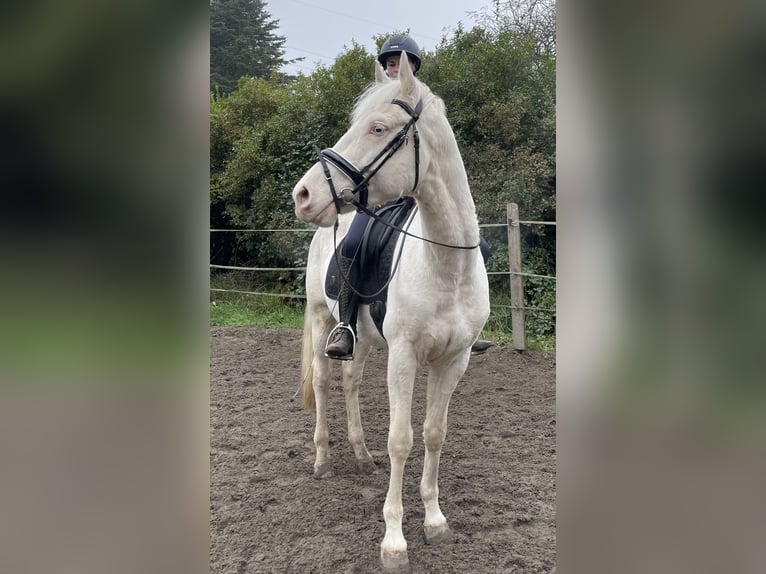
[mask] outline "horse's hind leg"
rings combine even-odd
[[[327,419],[327,408],[330,382],[332,371],[332,365],[329,359],[325,358],[319,349],[323,349],[324,339],[326,339],[326,333],[325,324],[314,324],[314,334],[319,333],[319,336],[314,338],[314,347],[315,351],[314,362],[313,383],[316,405],[316,424],[314,434],[314,441],[316,452],[314,467],[314,478],[318,479],[330,475],[332,470],[329,446],[329,429]]]
[[[348,437],[356,459],[358,471],[363,474],[370,474],[377,468],[365,444],[360,412],[358,395],[364,368],[365,361],[371,346],[360,341],[356,345],[355,357],[354,361],[344,361],[342,371],[348,427]]]
[[[431,367],[429,371],[427,391],[427,409],[423,432],[425,448],[424,465],[420,489],[421,496],[425,507],[424,532],[426,543],[431,544],[449,543],[453,541],[453,535],[439,505],[438,473],[441,451],[446,435],[448,408],[451,396],[466,368],[470,356],[466,354],[465,359],[461,358],[447,367]]]

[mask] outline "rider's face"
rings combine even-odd
[[[386,60],[386,69],[387,73],[390,78],[396,79],[398,76],[401,54],[389,56]]]

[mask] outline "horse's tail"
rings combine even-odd
[[[302,351],[302,366],[301,370],[302,382],[302,407],[309,410],[315,410],[316,404],[313,386],[313,371],[314,349],[313,343],[312,320],[310,316],[308,304],[304,316],[304,325]]]

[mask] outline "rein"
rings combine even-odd
[[[359,211],[366,213],[369,216],[375,219],[380,223],[405,235],[425,242],[444,247],[455,249],[472,250],[480,247],[480,242],[475,245],[468,246],[449,244],[436,241],[420,236],[413,234],[402,228],[386,221],[381,218],[374,212],[365,207],[353,202],[353,204],[357,206]]]

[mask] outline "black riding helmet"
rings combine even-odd
[[[386,66],[386,61],[389,56],[401,54],[404,50],[415,63],[414,73],[419,70],[421,63],[420,50],[416,42],[408,36],[402,35],[394,35],[387,39],[382,46],[377,59],[385,70]]]

